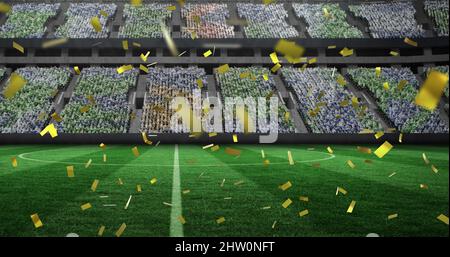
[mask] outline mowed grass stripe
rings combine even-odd
[[[170,220],[170,237],[184,237],[183,230],[183,224],[178,220],[182,215],[182,203],[181,199],[180,178],[179,153],[178,144],[176,144],[174,148],[174,156],[172,188],[172,199],[171,204],[172,204]]]

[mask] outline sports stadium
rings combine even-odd
[[[448,83],[449,61],[449,0],[352,0],[178,0],[68,1],[0,0],[0,208],[0,237],[288,237],[449,237],[449,90]]]

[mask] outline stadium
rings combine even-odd
[[[448,85],[449,55],[449,0],[364,1],[326,0],[178,0],[68,1],[0,0],[0,208],[0,237],[367,237],[448,237],[449,185],[449,89]]]

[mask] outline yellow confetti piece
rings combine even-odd
[[[57,122],[61,122],[62,120],[61,116],[57,113],[55,112],[50,116]]]
[[[389,55],[390,54],[392,56],[397,56],[400,54],[398,52],[394,51],[390,51]]]
[[[124,184],[121,178],[118,178],[118,183],[119,185],[123,185]]]
[[[335,45],[331,45],[326,48],[328,49],[335,49],[338,47]]]
[[[442,214],[441,213],[438,217],[437,215],[437,219],[442,222],[446,224],[447,225],[449,225],[449,219],[446,215]]]
[[[67,176],[71,178],[74,177],[74,166],[66,166]]]
[[[380,77],[381,73],[381,67],[376,67],[375,70],[377,78],[378,77]]]
[[[279,60],[277,56],[276,52],[274,52],[269,55],[273,64],[275,64],[279,63]]]
[[[81,73],[79,68],[80,67],[76,66],[75,65],[74,70],[77,75],[81,75],[79,74]]]
[[[22,46],[18,43],[14,41],[13,42],[13,48],[17,50],[23,54],[24,54],[25,50],[23,46]]]
[[[144,142],[145,144],[150,145],[152,144],[152,140],[151,142],[147,137],[145,132],[142,132],[141,134]]]
[[[238,141],[238,138],[236,134],[232,135],[232,136],[234,144],[235,143],[239,142]]]
[[[275,64],[271,69],[271,72],[275,73],[276,72],[281,68],[281,64],[279,63]]]
[[[424,184],[421,184],[419,185],[421,189],[428,189],[428,185]]]
[[[191,192],[190,191],[188,188],[187,190],[183,190],[182,192],[183,194],[187,194]]]
[[[268,82],[269,78],[268,74],[263,74],[263,78],[266,82],[267,80]]]
[[[386,141],[376,150],[375,150],[374,154],[379,158],[383,158],[393,147],[388,141]]]
[[[124,73],[126,71],[132,70],[133,68],[133,66],[131,65],[124,65],[118,68],[117,69],[117,73],[120,74]]]
[[[287,181],[287,182],[280,186],[278,187],[283,191],[285,191],[291,187],[292,187],[292,185],[290,181]]]
[[[211,54],[212,56],[212,52],[213,51],[209,50],[205,52],[204,51],[203,55],[205,58],[210,56]]]
[[[389,83],[388,82],[384,82],[383,84],[383,88],[386,90],[389,90],[390,88]]]
[[[131,149],[133,154],[135,157],[139,157],[140,154],[138,149],[136,145],[135,147],[134,147]]]
[[[375,136],[376,140],[377,139],[381,138],[384,134],[384,132],[383,131],[380,131],[376,132],[374,136]]]
[[[85,164],[85,168],[87,168],[91,165],[92,161],[92,159],[89,159],[87,163]]]
[[[299,196],[299,200],[305,202],[309,202],[309,197],[303,196]]]
[[[342,86],[344,86],[348,83],[347,82],[343,76],[339,74],[336,79],[337,83]]]
[[[203,150],[206,149],[210,148],[214,146],[214,144],[210,144],[202,147]]]
[[[86,203],[82,205],[81,206],[81,210],[84,211],[84,210],[92,208],[92,205],[90,203]]]
[[[90,110],[90,106],[87,105],[82,107],[81,106],[80,111],[81,113],[85,113],[89,111]]]
[[[157,178],[153,178],[150,180],[150,184],[155,185],[153,184],[157,183]]]
[[[98,231],[97,235],[99,236],[103,236],[104,230],[105,230],[105,226],[101,225]]]
[[[400,144],[401,142],[402,144],[403,138],[403,134],[401,133],[400,132],[398,140]]]
[[[123,223],[116,232],[116,234],[115,232],[116,237],[120,237],[122,235],[126,228],[126,224],[124,223]]]
[[[274,221],[272,225],[272,229],[274,229],[277,223],[277,221]]]
[[[340,54],[344,57],[347,57],[353,55],[353,49],[349,49],[345,47],[346,48],[344,48],[338,53]]]
[[[103,143],[102,143],[98,145],[100,146],[99,147],[104,150],[106,147],[107,146]]]
[[[216,223],[219,224],[226,222],[225,221],[225,217],[220,217],[216,219]]]
[[[262,1],[264,5],[268,5],[274,2],[276,0],[262,0]]]
[[[217,72],[222,74],[227,72],[229,69],[229,65],[227,64],[223,64],[225,65],[222,65],[217,68]]]
[[[265,158],[265,154],[264,150],[261,150],[261,155],[263,159]]]
[[[347,213],[352,213],[356,204],[356,201],[352,200],[347,210]]]
[[[185,223],[186,225],[186,221],[184,217],[182,216],[180,216],[177,218],[180,223],[184,225]]]
[[[103,154],[103,162],[107,162],[107,155],[105,154]]]
[[[300,212],[299,211],[299,216],[302,217],[308,215],[309,213],[308,209],[306,209],[304,210]]]
[[[388,176],[389,178],[397,174],[395,173],[397,172],[394,172],[392,173]]]
[[[404,43],[405,43],[412,46],[417,47],[418,47],[418,43],[412,40],[407,37],[404,39]]]
[[[427,110],[432,111],[436,108],[440,100],[445,89],[448,85],[448,81],[449,79],[448,75],[434,70],[429,73],[427,78],[421,87],[415,99],[415,104],[424,108]]]
[[[12,157],[11,160],[12,167],[16,168],[18,165],[17,159],[14,157]]]
[[[217,133],[215,132],[210,132],[209,134],[208,132],[208,137],[213,137],[217,136]]]
[[[283,208],[287,208],[292,204],[292,200],[289,198],[283,202],[282,205]]]
[[[91,191],[94,192],[95,192],[98,186],[99,182],[99,180],[97,179],[95,179],[92,184],[91,187]]]
[[[360,152],[368,154],[371,154],[372,152],[370,148],[357,146],[357,150]]]
[[[149,71],[148,68],[144,65],[140,64],[139,69],[146,73],[150,72]]]
[[[288,160],[290,165],[294,165],[294,161],[292,156],[291,151],[289,151],[287,152],[288,156]]]
[[[146,51],[148,52],[144,55],[145,54],[141,53],[140,58],[145,62],[147,62],[148,58],[149,54],[150,56],[150,51]]]
[[[300,71],[304,71],[306,68],[308,64],[306,62],[305,65],[304,63],[300,69]]]
[[[131,1],[131,5],[135,6],[139,6],[142,5],[142,0],[131,0],[130,3]]]
[[[350,160],[347,161],[348,166],[349,166],[353,169],[357,166]]]
[[[337,195],[340,193],[344,195],[348,194],[347,193],[347,192],[344,188],[340,187],[337,187],[336,194]]]
[[[330,154],[333,154],[333,151],[331,147],[329,146],[328,145],[327,150]]]
[[[438,173],[438,169],[433,165],[431,165],[431,168],[434,173]]]
[[[99,13],[101,13],[99,14],[106,18],[107,16],[108,18],[108,13],[106,11],[102,10],[101,9]]]
[[[43,226],[43,224],[39,217],[37,213],[30,215],[32,221],[35,227],[35,228],[39,228]]]
[[[8,99],[12,98],[17,92],[21,90],[26,83],[27,82],[22,76],[17,73],[13,72],[15,73],[12,73],[9,79],[9,82],[3,92],[3,95]]]
[[[167,9],[167,10],[171,11],[175,11],[176,10],[176,6],[174,5],[170,5],[172,6],[168,6]]]
[[[97,16],[91,18],[90,22],[92,26],[96,32],[101,32],[102,30],[102,26],[100,20]]]
[[[1,2],[0,3],[0,13],[7,13],[11,10],[11,6],[8,4]]]
[[[263,165],[266,167],[268,167],[270,164],[270,160],[267,159],[263,161]]]
[[[308,64],[311,64],[309,65],[316,63],[317,62],[317,58],[315,57],[313,58],[312,58],[308,60]]]
[[[136,191],[138,192],[142,192],[142,188],[141,185],[137,184],[139,185],[136,185]]]
[[[123,40],[122,43],[122,47],[124,51],[125,49],[125,51],[129,49],[128,41],[127,40]]]
[[[280,39],[274,47],[275,51],[283,55],[288,59],[294,61],[294,60],[298,60],[299,62],[299,58],[303,55],[305,50],[302,46],[298,45],[297,45],[295,41],[289,41],[285,39]]]
[[[388,220],[394,219],[398,217],[398,214],[396,213],[394,214],[388,215]]]
[[[211,151],[214,152],[219,150],[220,149],[219,145],[214,145],[216,146],[211,147]]]
[[[45,49],[57,46],[62,45],[68,42],[68,38],[59,38],[61,39],[56,39],[48,40],[42,43],[42,48]]]

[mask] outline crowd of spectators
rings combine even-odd
[[[435,30],[439,37],[440,36],[449,36],[449,1],[447,0],[428,0],[424,1],[424,8],[428,15],[433,19],[435,26]]]

